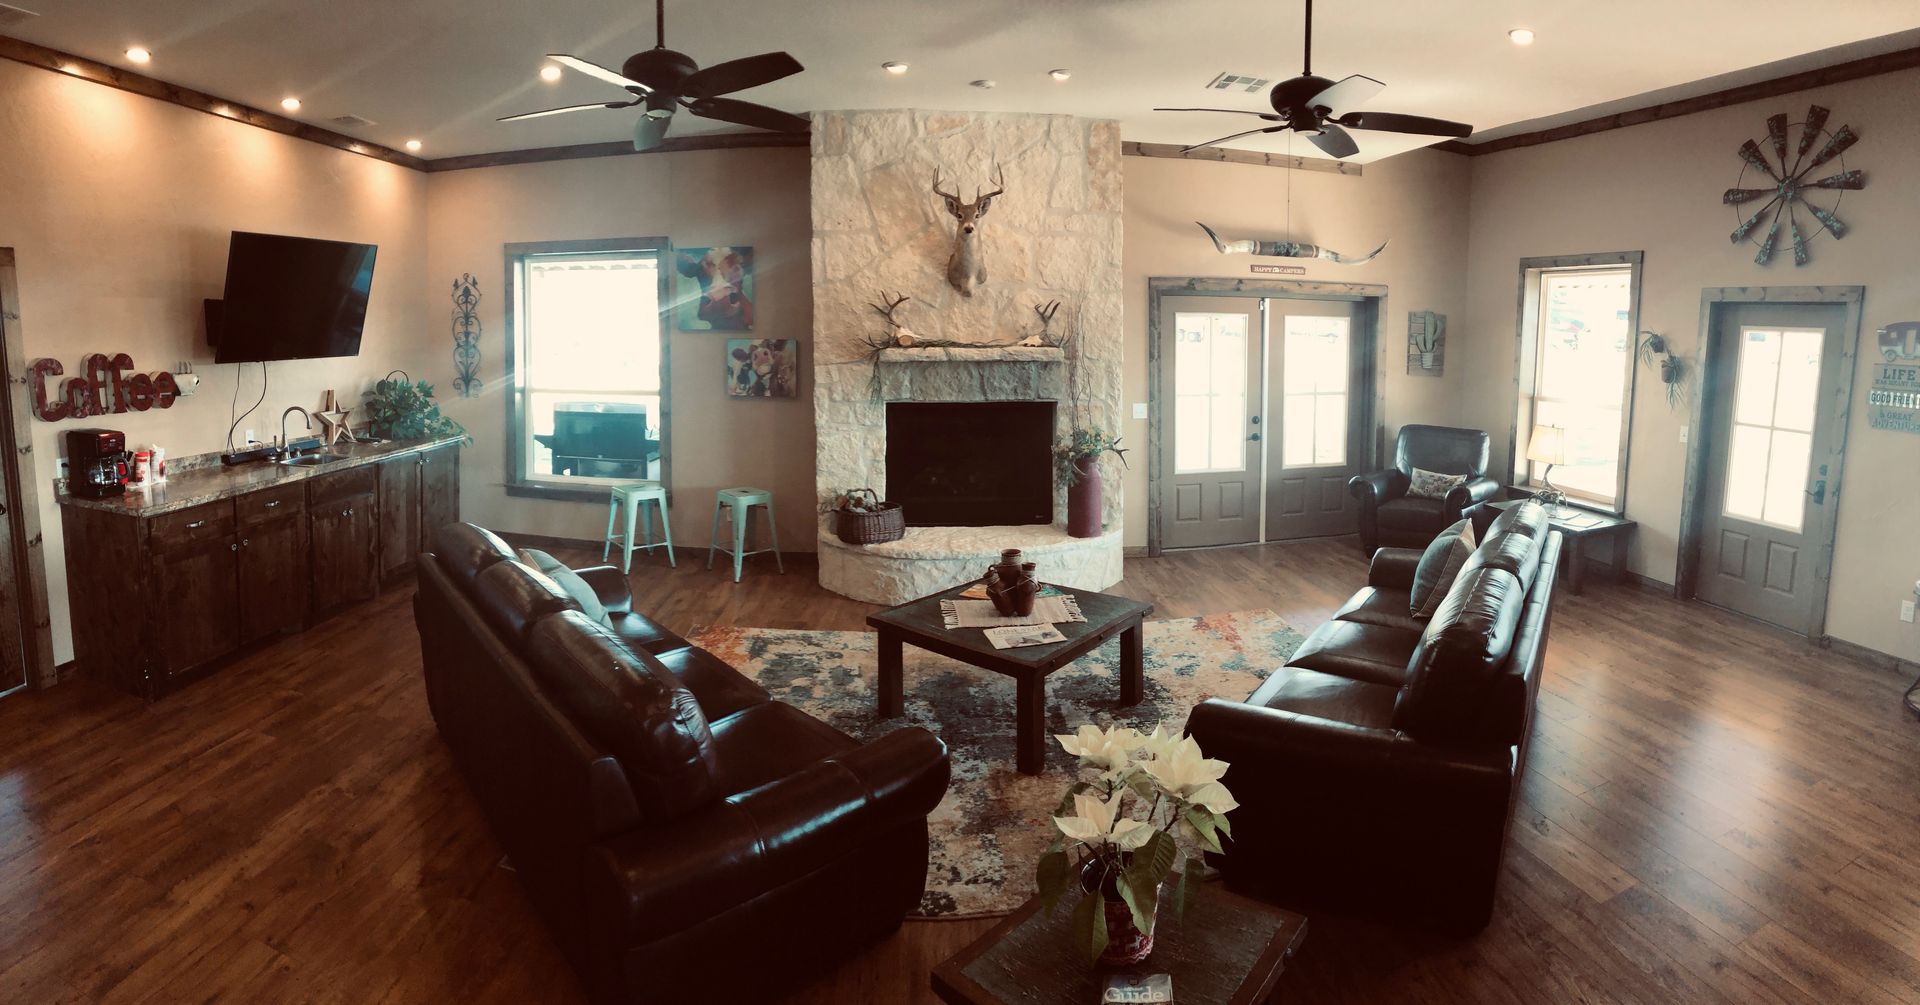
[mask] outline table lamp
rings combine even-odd
[[[1570,511],[1566,505],[1567,497],[1566,493],[1552,485],[1550,477],[1553,466],[1568,463],[1565,431],[1563,427],[1547,424],[1536,424],[1532,430],[1526,455],[1528,460],[1548,465],[1542,477],[1544,487],[1533,496],[1549,508],[1550,515],[1557,518],[1565,517]]]

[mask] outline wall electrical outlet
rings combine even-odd
[[[1133,419],[1148,419],[1148,404],[1143,402],[1133,403]]]
[[[1916,615],[1916,601],[1912,599],[1908,599],[1901,602],[1900,611],[1900,620],[1907,623],[1914,623]]]
[[[1688,443],[1689,431],[1689,427],[1683,424],[1679,429],[1679,442],[1684,445]]]

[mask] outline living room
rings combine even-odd
[[[900,9],[865,0],[816,5],[204,4],[42,1],[0,6],[0,358],[7,372],[0,626],[0,986],[17,1001],[1887,1001],[1920,1001],[1920,794],[1910,782],[1920,743],[1920,544],[1897,530],[1920,486],[1920,307],[1907,236],[1920,227],[1920,10],[1867,0],[1801,9],[1633,4],[1086,3]]]

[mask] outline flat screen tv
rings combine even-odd
[[[208,304],[209,332],[218,364],[358,355],[371,287],[377,246],[236,231],[231,236],[224,301]]]

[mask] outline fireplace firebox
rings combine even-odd
[[[902,505],[909,526],[991,526],[1053,523],[1053,449],[1056,403],[1051,401],[1012,402],[889,402],[886,409],[886,497]]]

